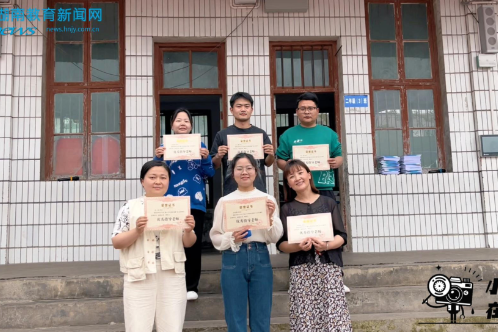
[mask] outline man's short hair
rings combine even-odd
[[[296,106],[296,110],[299,106],[300,101],[307,100],[313,101],[318,109],[319,107],[319,101],[317,96],[315,93],[308,92],[301,94],[297,99]]]
[[[233,108],[235,101],[242,98],[248,100],[250,103],[252,108],[254,101],[253,103],[253,99],[251,95],[245,92],[235,92],[237,93],[233,94],[230,100],[230,106]]]

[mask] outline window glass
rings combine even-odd
[[[398,64],[396,50],[396,43],[387,43],[371,42],[371,59],[372,75],[373,79],[398,79]]]
[[[289,126],[288,119],[288,114],[276,114],[276,126],[279,127],[284,127]]]
[[[294,51],[292,52],[293,62],[293,70],[294,82],[294,86],[298,87],[302,86],[301,61],[302,61],[301,56],[301,51]]]
[[[57,29],[55,33],[55,41],[68,41],[72,42],[79,41],[83,41],[83,32],[77,30],[83,27],[84,22],[80,20],[74,20],[73,15],[74,9],[84,9],[85,13],[88,10],[84,8],[84,4],[80,3],[71,4],[65,3],[60,3],[55,6],[56,11],[54,17],[55,26]],[[58,14],[63,13],[65,14]]]
[[[190,88],[190,80],[189,75],[190,71],[189,60],[189,52],[163,52],[164,82],[164,88]]]
[[[117,41],[119,37],[119,5],[116,3],[92,3],[91,8],[102,8],[102,21],[92,19],[91,21],[92,33],[91,37],[93,41]]]
[[[431,64],[429,48],[429,42],[408,42],[404,44],[404,48],[405,68],[406,78],[411,79],[429,79],[432,77],[431,68]]]
[[[102,175],[119,174],[120,170],[120,138],[118,134],[114,135],[92,135],[91,158],[91,175]]]
[[[410,153],[416,155],[421,154],[422,167],[427,168],[439,168],[438,163],[438,151],[436,133],[436,129],[432,129],[428,130],[410,130],[410,145],[411,149]]]
[[[426,4],[401,4],[402,12],[402,22],[403,40],[428,40],[428,30],[427,11]]]
[[[402,128],[401,108],[400,103],[400,92],[397,90],[382,90],[378,91],[374,91],[374,101],[375,123],[375,129],[392,128]]]
[[[310,87],[314,86],[313,85],[313,52],[311,51],[303,51],[303,55],[304,75],[304,82],[305,86]]]
[[[283,81],[282,62],[282,51],[276,51],[276,70],[277,86],[280,87],[283,85]]]
[[[55,82],[83,82],[83,44],[64,44],[57,43],[55,46]]]
[[[192,88],[218,88],[218,54],[215,52],[192,52]]]
[[[317,120],[317,124],[325,126],[329,126],[329,118],[330,114],[328,113],[319,113]]]
[[[84,98],[82,93],[66,93],[62,94],[56,94],[54,97],[54,134],[72,133],[70,134],[78,133],[82,133],[84,129],[83,126],[83,100]]]
[[[387,4],[369,3],[369,18],[370,40],[395,40],[395,27],[394,8],[394,4]]]
[[[92,93],[91,97],[92,131],[93,133],[102,132],[110,133],[111,132],[120,132],[120,104],[119,106],[120,94],[117,92],[107,92],[105,93]]]
[[[118,43],[93,43],[92,46],[92,67],[91,69],[92,81],[119,81],[119,47]]]
[[[292,74],[293,68],[292,51],[284,51],[282,52],[283,60],[283,86],[286,87],[292,87],[293,85],[293,72]]]
[[[54,176],[65,176],[83,175],[83,135],[74,135],[72,136],[54,136],[53,169]]]
[[[376,142],[376,152],[377,156],[403,156],[403,147],[402,130],[376,130],[375,134]]]
[[[303,87],[303,77],[302,73],[304,72],[304,86],[309,87],[318,87],[329,86],[330,82],[329,75],[328,52],[327,50],[292,50],[287,51],[276,51],[276,65],[275,63],[277,84],[278,87]]]
[[[407,90],[407,102],[408,108],[409,128],[419,128],[434,127],[436,126],[434,106],[434,99],[432,90]]]
[[[329,69],[328,60],[328,52],[324,50],[323,52],[324,60],[323,58],[324,68],[324,76],[325,86],[329,86]]]
[[[324,68],[323,63],[324,59],[323,58],[323,51],[319,50],[320,51],[313,51],[313,59],[314,63],[313,67],[314,79],[314,86],[324,86],[324,77],[323,72]]]

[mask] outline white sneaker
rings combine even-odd
[[[198,298],[198,294],[194,291],[188,291],[187,294],[187,300],[197,300]]]
[[[349,293],[350,292],[350,288],[345,285],[344,284],[344,289],[345,293]]]

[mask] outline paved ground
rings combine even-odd
[[[484,325],[492,323],[498,324],[496,320],[489,321],[482,318],[485,314],[484,311],[478,311],[475,315],[481,317],[468,317],[463,321],[459,321],[467,324],[447,324],[448,316],[447,312],[423,313],[390,314],[388,319],[385,314],[364,314],[352,315],[353,328],[355,332],[383,332],[387,331],[408,332],[475,332],[477,331],[488,332],[496,331],[498,325]],[[124,324],[120,323],[119,324],[84,326],[79,326],[31,329],[12,329],[6,330],[0,329],[0,332],[113,332],[125,332]],[[202,321],[200,322],[185,322],[184,331],[193,332],[227,332],[225,321]],[[284,317],[281,318],[272,318],[271,332],[278,332],[289,331],[288,318]]]
[[[355,253],[347,252],[343,254],[343,259],[345,266],[390,265],[429,263],[460,262],[496,261],[498,257],[498,249],[460,249],[458,250],[418,251],[402,252],[378,253]],[[119,274],[119,262],[115,261],[102,261],[98,262],[78,262],[56,263],[14,264],[0,266],[0,279],[23,278],[54,276],[114,275]],[[202,268],[206,271],[220,270],[221,266],[221,255],[218,253],[210,253],[203,256]],[[271,255],[273,268],[287,268],[288,264],[288,256],[284,254]]]

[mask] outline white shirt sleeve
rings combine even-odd
[[[265,234],[266,242],[269,243],[275,243],[282,237],[283,233],[283,226],[281,221],[279,217],[279,210],[278,205],[274,197],[269,195],[267,196],[275,205],[275,210],[272,216],[273,218],[273,222],[271,227],[267,229],[266,233]]]
[[[216,249],[221,251],[231,249],[235,252],[239,251],[241,243],[235,243],[234,238],[232,235],[232,232],[224,232],[223,227],[223,197],[218,202],[215,208],[213,219],[213,226],[210,232],[210,237],[213,245]]]

